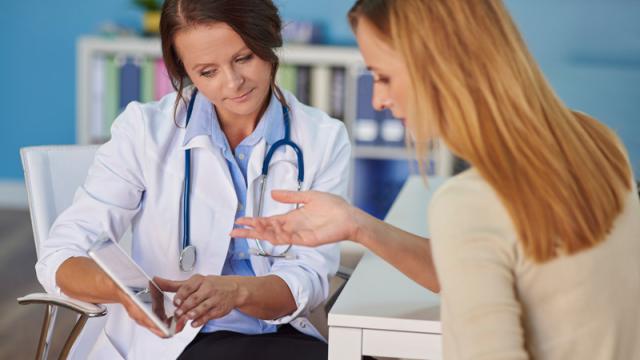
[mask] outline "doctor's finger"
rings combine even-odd
[[[168,292],[177,292],[177,291],[184,283],[184,281],[175,281],[158,277],[157,276],[153,278],[153,281],[159,286],[161,290]]]
[[[147,317],[145,313],[140,310],[136,304],[128,299],[121,303],[125,308],[130,318],[134,320],[137,324],[150,330],[156,335],[160,337],[164,337],[164,335],[151,320]]]
[[[192,327],[197,327],[203,325],[210,320],[218,319],[228,314],[229,311],[227,311],[220,307],[214,307],[209,309],[204,314],[197,318],[192,322]]]
[[[187,318],[193,319],[192,326],[196,327],[202,325],[206,322],[212,319],[217,319],[222,317],[226,315],[233,310],[233,306],[231,306],[223,301],[221,302],[217,300],[209,299],[204,301],[191,311],[190,312],[191,315]]]
[[[176,294],[174,297],[174,304],[177,306],[182,307],[185,301],[195,293],[199,290],[205,278],[201,275],[195,275],[183,282],[183,283],[176,292]]]
[[[185,317],[178,317],[176,321],[176,333],[177,333],[181,332],[184,328],[188,319]]]
[[[194,321],[210,311],[216,305],[216,301],[214,299],[206,297],[206,294],[204,297],[192,306],[187,310],[188,302],[189,301],[185,301],[185,306],[181,307],[185,312],[185,316],[189,319]]]
[[[189,294],[189,295],[182,299],[182,303],[176,313],[179,315],[185,314],[189,319],[193,319],[197,317],[199,313],[197,311],[202,312],[198,307],[202,305],[203,307],[211,306],[211,301],[213,296],[212,287],[204,285],[206,286],[201,286],[195,291]]]

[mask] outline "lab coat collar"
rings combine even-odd
[[[212,103],[201,93],[197,93],[191,118],[188,125],[186,126],[184,139],[181,148],[184,150],[199,147],[208,147],[216,146],[222,150],[229,149],[228,141],[221,129],[216,111]],[[257,126],[253,133],[243,140],[243,144],[251,146],[256,145],[263,137],[269,146],[284,137],[284,116],[282,106],[273,93],[267,108],[259,121]]]
[[[203,146],[201,140],[193,142],[192,141],[200,138],[209,136],[212,132],[212,127],[213,125],[211,115],[213,106],[209,101],[202,93],[197,92],[194,104],[191,117],[188,124],[186,126],[182,147],[186,149],[190,148]]]

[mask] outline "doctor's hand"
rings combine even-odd
[[[128,314],[130,318],[134,320],[137,324],[144,327],[148,329],[152,332],[159,337],[165,338],[166,337],[156,325],[149,318],[123,291],[116,287],[116,295],[119,303],[124,307]]]
[[[177,308],[175,314],[177,321],[176,331],[179,332],[183,329],[187,321],[192,320],[192,326],[195,327],[201,326],[210,320],[219,318],[226,315],[241,304],[243,297],[243,290],[234,279],[234,276],[205,276],[197,274],[184,281],[176,281],[155,277],[154,280],[163,291],[175,293],[174,303]]]
[[[236,224],[245,226],[248,228],[235,228],[230,235],[237,238],[248,238],[265,240],[275,244],[291,244],[307,246],[317,246],[344,240],[356,240],[358,229],[358,210],[350,205],[341,197],[328,193],[312,191],[301,192],[273,190],[272,195],[273,199],[279,202],[291,204],[299,203],[303,206],[286,214],[277,216],[258,218],[242,218],[237,220]]]

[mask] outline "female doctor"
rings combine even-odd
[[[110,305],[107,323],[92,351],[91,358],[185,358],[199,358],[213,354],[220,359],[327,359],[326,343],[305,316],[328,295],[328,278],[338,269],[339,251],[335,244],[317,248],[277,246],[229,236],[237,217],[254,214],[272,215],[287,212],[296,206],[276,203],[265,192],[276,187],[294,190],[317,190],[346,195],[350,146],[344,126],[322,112],[299,103],[291,94],[280,91],[273,81],[279,63],[273,49],[281,46],[281,20],[271,0],[167,0],[162,7],[161,28],[163,57],[177,92],[150,104],[130,103],[113,124],[111,140],[99,149],[84,185],[78,190],[73,205],[59,216],[52,228],[36,268],[40,282],[48,291],[59,292],[84,301],[124,305]],[[158,285],[175,294],[179,333],[167,340],[153,334],[160,334],[85,253],[102,231],[118,240],[132,226],[132,256],[148,274],[158,275]],[[265,191],[259,191],[264,172],[268,172]]]

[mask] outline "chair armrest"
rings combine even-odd
[[[94,304],[53,294],[43,293],[33,293],[16,299],[22,305],[35,304],[43,304],[59,306],[75,311],[88,317],[98,317],[106,315],[107,311],[106,307],[100,304]]]

